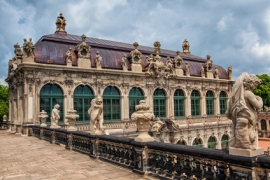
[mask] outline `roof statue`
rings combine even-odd
[[[66,22],[65,18],[64,18],[62,13],[60,13],[56,20],[55,25],[56,23],[56,32],[54,33],[62,33],[66,34],[65,28]]]
[[[178,49],[176,52],[177,56],[174,58],[175,68],[178,69],[182,69],[182,66],[183,60],[180,56],[180,52]]]
[[[189,48],[190,46],[188,41],[186,40],[188,39],[184,39],[183,43],[182,44],[183,52],[186,54],[190,54]]]
[[[132,63],[137,64],[141,64],[142,53],[137,49],[139,45],[137,42],[134,42],[133,44],[134,48],[135,49],[131,51],[130,54],[132,59]]]

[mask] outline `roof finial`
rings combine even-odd
[[[155,41],[157,42],[154,42],[154,50],[157,56],[158,55],[160,54],[160,47],[161,45],[159,41]]]
[[[188,39],[184,39],[183,44],[182,42],[183,53],[188,54],[190,54],[189,48],[190,46],[188,41],[186,40]]]
[[[67,32],[65,30],[66,21],[65,18],[64,18],[62,13],[60,13],[56,20],[56,24],[55,22],[56,26],[56,32],[54,33],[61,34],[67,34]]]

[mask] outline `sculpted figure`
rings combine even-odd
[[[99,51],[97,51],[96,58],[96,64],[97,66],[101,66],[102,57],[99,55]]]
[[[51,113],[51,128],[58,128],[61,126],[58,126],[58,122],[60,118],[60,110],[59,112],[60,105],[58,104],[56,104],[53,109]]]
[[[227,73],[228,71],[228,78],[231,79],[232,79],[232,66],[229,66],[228,69]]]
[[[151,128],[151,131],[156,131],[157,132],[161,126],[165,124],[164,122],[160,120],[161,119],[157,117],[155,122],[154,123]]]
[[[256,130],[257,112],[258,109],[262,108],[263,104],[261,97],[254,95],[252,91],[261,83],[261,80],[254,75],[250,75],[246,73],[242,73],[234,85],[232,91],[231,97],[228,103],[228,108],[226,112],[226,116],[233,121],[232,130],[233,135],[230,141],[230,146],[236,148],[255,150],[257,145],[254,143],[256,139],[256,134],[257,134]]]
[[[103,125],[103,107],[102,102],[103,102],[101,97],[99,95],[98,97],[92,100],[91,102],[91,106],[88,111],[88,113],[90,117],[90,133],[93,134],[102,134],[104,130]]]
[[[186,62],[184,71],[185,71],[186,76],[189,76],[190,74],[189,68],[189,64]]]
[[[34,57],[34,48],[35,48],[34,46],[31,38],[30,37],[28,42],[25,38],[24,41],[23,48],[23,52],[25,57]]]
[[[175,64],[175,68],[181,69],[182,67],[183,60],[180,56],[180,52],[179,49],[176,53],[177,55],[174,59]]]
[[[217,80],[219,78],[218,71],[217,67],[215,67],[214,76]]]
[[[200,71],[201,77],[204,77],[205,76],[204,71],[204,67],[202,65]]]
[[[123,69],[127,69],[126,63],[127,57],[126,59],[126,55],[125,53],[122,59],[121,64]]]
[[[72,48],[68,48],[70,49],[66,52],[66,63],[69,63],[73,61],[71,59],[72,55]]]
[[[167,73],[166,77],[168,78],[168,76],[174,76],[175,75],[175,71],[174,68],[173,63],[170,57],[167,57],[166,66],[165,70]]]

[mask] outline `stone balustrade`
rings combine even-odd
[[[88,133],[77,131],[70,132],[64,129],[52,129],[48,127],[41,127],[37,125],[29,125],[29,136],[34,136],[38,138],[43,139],[53,144],[59,144],[63,145],[68,149],[74,150],[83,153],[87,154],[91,157],[130,168],[135,172],[143,174],[146,173],[149,175],[162,179],[215,179],[250,179],[265,180],[270,178],[270,156],[265,154],[263,155],[252,157],[246,157],[231,155],[222,150],[203,148],[190,146],[171,144],[152,141],[153,142],[137,142],[130,138],[102,135],[92,135]]]

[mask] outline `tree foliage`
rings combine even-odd
[[[267,75],[267,74],[264,74],[260,75],[255,75],[262,80],[262,83],[258,85],[256,89],[252,92],[255,92],[253,93],[261,97],[263,100],[265,106],[270,106],[270,76]]]
[[[4,116],[5,114],[8,118],[8,114],[9,110],[8,111],[9,103],[8,87],[9,86],[1,85],[0,83],[0,121],[2,121],[3,114]]]

